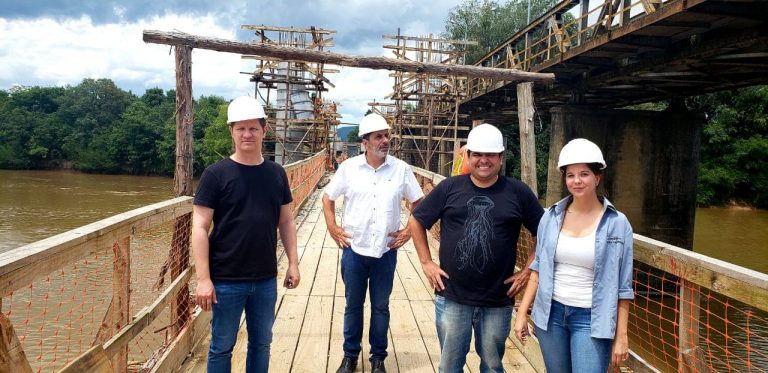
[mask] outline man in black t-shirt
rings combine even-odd
[[[514,273],[517,251],[517,243],[521,226],[525,226],[535,236],[543,210],[533,192],[523,183],[515,179],[499,176],[504,150],[501,132],[490,124],[480,124],[469,133],[467,145],[470,174],[447,178],[436,186],[413,213],[409,221],[412,237],[425,274],[436,293],[436,325],[441,349],[440,372],[462,372],[473,331],[480,360],[480,371],[503,372],[502,361],[505,341],[511,329],[513,298],[516,293],[525,288],[530,271],[527,264],[520,272]],[[439,220],[440,224],[439,266],[432,261],[425,232]]]
[[[256,99],[246,96],[233,99],[228,108],[229,130],[235,146],[234,154],[208,167],[203,173],[194,198],[192,240],[197,279],[196,296],[197,304],[205,311],[213,310],[207,372],[229,372],[231,368],[231,354],[236,341],[242,313],[245,312],[248,335],[246,372],[268,372],[277,289],[277,263],[276,250],[278,229],[289,263],[283,286],[295,289],[300,280],[296,247],[296,230],[290,205],[292,198],[289,183],[284,169],[279,165],[264,158],[261,153],[263,139],[266,132],[266,121],[263,109]]]

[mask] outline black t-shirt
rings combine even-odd
[[[276,246],[277,242],[277,229],[282,205],[290,203],[292,199],[289,183],[284,169],[274,162],[266,160],[260,165],[253,166],[240,164],[230,159],[226,158],[208,167],[203,173],[194,198],[194,204],[214,209],[212,231],[209,237],[209,257],[210,275],[213,280],[259,280],[277,276]]]
[[[502,282],[514,273],[517,251],[517,243],[522,223],[535,236],[543,210],[536,197],[524,183],[511,178],[499,177],[498,181],[488,188],[479,188],[472,183],[469,174],[445,179],[431,191],[412,214],[427,230],[440,219],[440,243],[439,254],[440,266],[451,278],[443,279],[446,289],[437,293],[455,302],[473,306],[498,307],[512,304],[512,300],[505,295],[509,287]]]

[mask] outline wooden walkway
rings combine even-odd
[[[271,351],[270,372],[335,372],[343,356],[342,346],[343,342],[344,286],[339,271],[340,251],[328,234],[322,213],[321,190],[316,190],[296,219],[298,230],[298,252],[300,259],[301,282],[298,288],[290,290],[278,287],[278,299]],[[396,272],[390,303],[391,318],[389,336],[388,357],[385,361],[387,372],[437,372],[440,351],[436,333],[433,293],[424,276],[413,245],[409,242],[399,250]],[[508,338],[504,363],[506,372],[536,372]],[[193,354],[179,369],[183,372],[204,372],[209,336],[194,350]],[[233,354],[233,372],[244,372],[247,335],[243,323]],[[369,372],[367,332],[370,308],[367,301],[362,351],[357,372]],[[473,345],[467,359],[466,372],[479,372],[479,361]],[[287,267],[287,258],[283,255],[279,261],[279,285]]]

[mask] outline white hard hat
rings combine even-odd
[[[261,104],[255,98],[248,96],[241,96],[236,98],[229,104],[227,112],[227,123],[230,124],[234,122],[253,119],[266,118],[265,112]]]
[[[477,126],[471,130],[468,136],[466,147],[469,151],[484,153],[500,153],[504,151],[503,138],[501,131],[491,124],[484,123]]]
[[[359,129],[358,136],[362,137],[367,134],[372,132],[389,129],[389,126],[385,119],[379,114],[372,113],[365,116],[361,121],[359,125]]]
[[[578,138],[570,141],[564,146],[560,152],[558,162],[558,169],[572,164],[585,163],[597,163],[601,165],[600,169],[604,169],[606,165],[603,155],[599,147],[589,140],[582,138]]]

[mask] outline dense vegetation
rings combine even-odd
[[[78,86],[56,87],[17,87],[9,91],[0,91],[0,168],[15,169],[50,168],[69,166],[87,172],[136,174],[141,175],[172,175],[174,171],[175,151],[175,94],[173,90],[166,92],[159,88],[148,89],[141,97],[122,90],[109,79],[85,79]],[[220,158],[215,152],[229,154],[230,144],[224,116],[219,115],[228,103],[222,97],[203,97],[195,103],[194,139],[195,143],[195,170],[198,174],[205,165]],[[221,144],[222,130],[225,142]]]
[[[110,80],[87,79],[75,87],[44,87],[16,88],[10,91],[0,91],[0,168],[13,169],[57,168],[67,164],[78,170],[89,172],[147,175],[172,175],[174,168],[175,140],[174,91],[165,92],[158,88],[148,89],[141,97],[121,90]],[[737,90],[690,98],[685,102],[691,110],[706,113],[707,121],[703,129],[699,172],[698,200],[701,205],[718,205],[736,202],[768,208],[768,85]],[[225,121],[227,101],[222,97],[204,96],[196,100],[194,128],[195,173],[199,174],[203,168],[230,153],[231,144]],[[542,194],[546,186],[549,133],[547,118],[536,116],[535,121],[539,189]],[[507,173],[519,176],[519,135],[516,126],[502,128],[508,140]],[[652,105],[654,109],[663,109],[665,104]]]
[[[688,107],[695,111],[706,113],[707,121],[702,132],[697,200],[701,205],[718,205],[734,202],[742,203],[768,209],[768,86],[755,86],[734,91],[717,93],[687,99]]]

